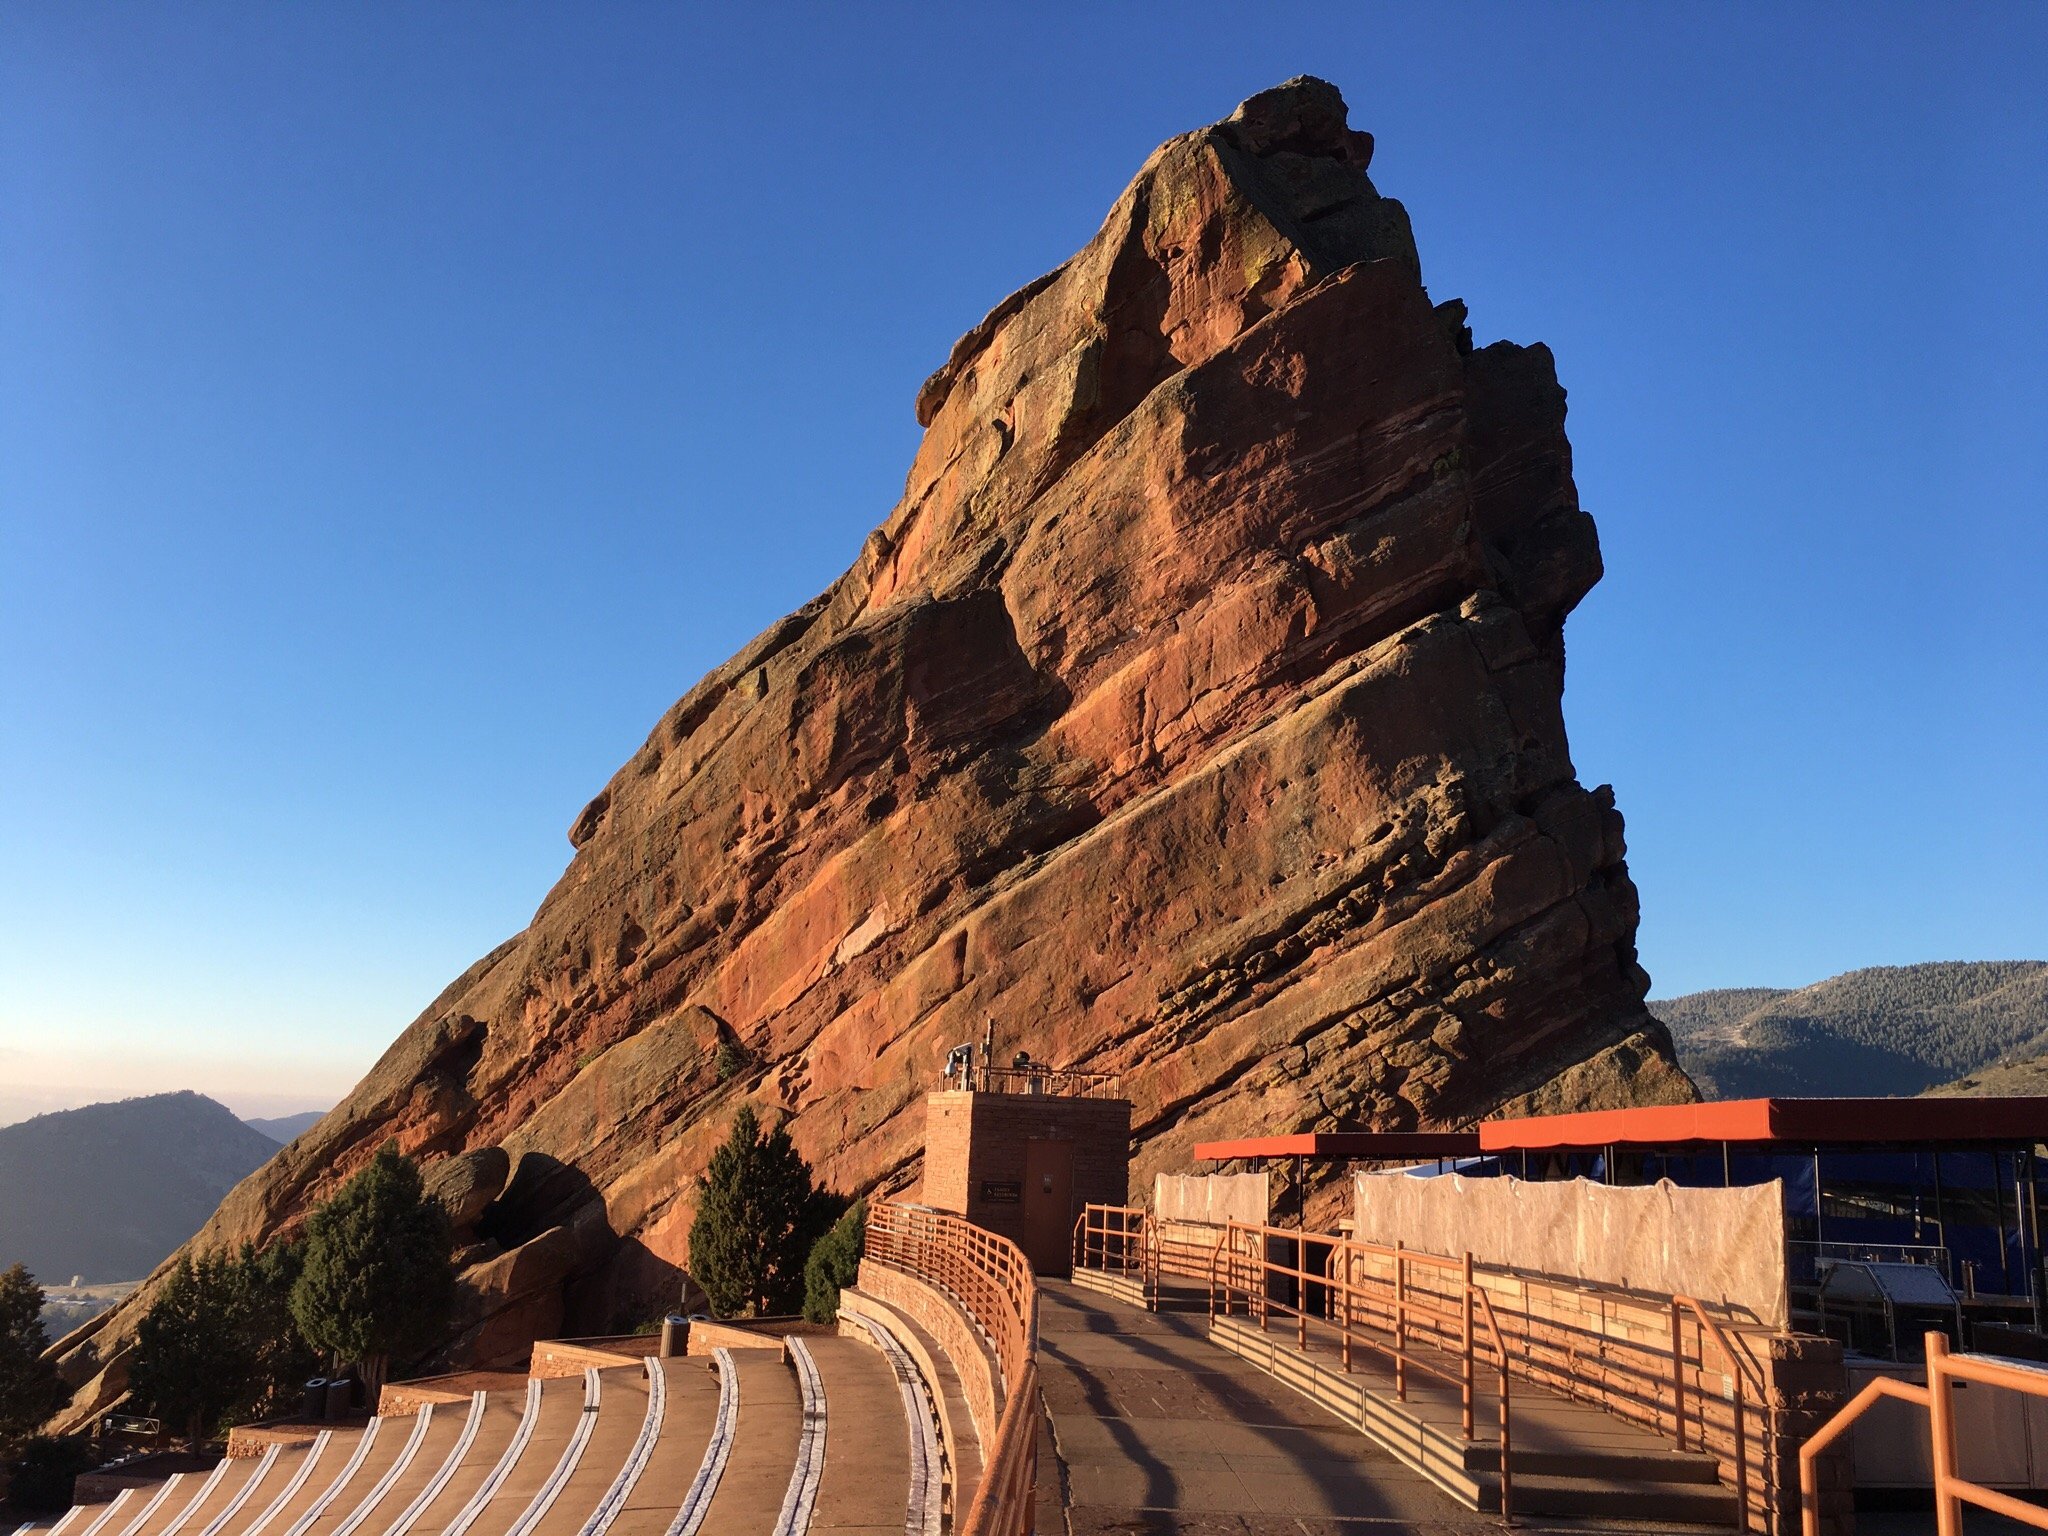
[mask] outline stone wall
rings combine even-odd
[[[567,1340],[541,1340],[534,1344],[527,1374],[543,1379],[578,1376],[588,1367],[603,1369],[639,1365],[645,1357],[659,1353],[660,1335],[654,1334]]]
[[[1129,1198],[1130,1105],[1127,1101],[1044,1095],[944,1091],[929,1095],[921,1200],[937,1209],[957,1214],[1030,1250],[1025,1228],[1027,1143],[1034,1140],[1071,1142],[1074,1146],[1073,1189],[1065,1223],[1068,1231],[1086,1203],[1125,1205]]]

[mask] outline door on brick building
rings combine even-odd
[[[1073,1220],[1074,1142],[1062,1140],[1029,1139],[1026,1143],[1023,1219],[1025,1253],[1037,1273],[1066,1274],[1070,1268]]]

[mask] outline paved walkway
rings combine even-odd
[[[1062,1282],[1041,1282],[1039,1369],[1051,1430],[1041,1441],[1038,1536],[1460,1536],[1500,1530],[1495,1518],[1466,1509],[1299,1395],[1207,1341],[1205,1316],[1148,1313]],[[1932,1514],[1867,1514],[1858,1519],[1863,1536],[1933,1536]],[[1520,1526],[1524,1532],[1648,1532],[1698,1529],[1641,1522],[1535,1521]],[[1971,1511],[1965,1529],[1973,1536],[2020,1529],[2011,1523]]]
[[[1041,1281],[1040,1382],[1051,1421],[1052,1458],[1040,1459],[1040,1535],[1098,1536],[1110,1532],[1198,1533],[1202,1536],[1437,1536],[1499,1530],[1496,1519],[1466,1509],[1288,1388],[1207,1341],[1205,1317],[1173,1313],[1151,1314],[1065,1283]]]

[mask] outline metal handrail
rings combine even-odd
[[[1494,1342],[1498,1372],[1498,1411],[1500,1512],[1504,1521],[1512,1517],[1510,1371],[1508,1350],[1491,1297],[1483,1286],[1474,1286],[1490,1334]]]
[[[1799,1452],[1802,1536],[1820,1536],[1818,1499],[1813,1475],[1818,1456],[1839,1437],[1880,1397],[1889,1397],[1926,1407],[1930,1405],[1931,1397],[1928,1388],[1889,1377],[1875,1377],[1803,1444]]]
[[[1148,1296],[1150,1291],[1148,1242],[1150,1229],[1149,1214],[1141,1208],[1088,1203],[1076,1219],[1073,1228],[1073,1266],[1128,1275],[1136,1268],[1148,1280]]]
[[[1686,1450],[1685,1374],[1682,1341],[1682,1316],[1689,1311],[1698,1322],[1702,1339],[1710,1339],[1727,1365],[1732,1396],[1730,1400],[1739,1529],[1746,1529],[1750,1484],[1747,1451],[1747,1408],[1751,1389],[1758,1404],[1769,1401],[1765,1385],[1745,1354],[1739,1352],[1718,1320],[1713,1318],[1698,1299],[1685,1295],[1674,1295],[1671,1302],[1674,1436],[1679,1451]],[[1700,1407],[1700,1450],[1706,1451],[1704,1399]],[[1772,1481],[1768,1474],[1769,1438],[1765,1442],[1767,1492]],[[1700,1367],[1705,1369],[1705,1351],[1702,1347]]]
[[[964,1536],[1029,1536],[1034,1524],[1037,1445],[1036,1407],[1038,1396],[1036,1361],[1027,1361],[1021,1376],[1006,1401],[991,1453],[961,1529]]]
[[[1037,1341],[1037,1287],[1029,1262],[1014,1242],[951,1214],[879,1200],[869,1207],[864,1257],[913,1273],[954,1296],[992,1346],[1005,1393],[993,1444],[987,1447],[982,1480],[961,1530],[963,1536],[1030,1536],[1034,1519],[1037,1431],[1040,1407],[1035,1353]]]
[[[1962,1505],[1973,1504],[2035,1530],[2048,1530],[2048,1510],[1964,1478],[1959,1473],[1951,1383],[1962,1381],[2002,1387],[2036,1397],[2048,1397],[2048,1371],[2028,1363],[1979,1354],[1953,1355],[1945,1333],[1935,1331],[1925,1334],[1928,1380],[1925,1387],[1884,1377],[1875,1378],[1802,1445],[1799,1456],[1802,1536],[1820,1536],[1820,1511],[1814,1476],[1818,1456],[1883,1395],[1928,1408],[1937,1536],[1962,1536]]]
[[[1411,1377],[1418,1373],[1455,1387],[1460,1395],[1460,1431],[1469,1442],[1475,1434],[1477,1356],[1488,1353],[1503,1383],[1503,1417],[1512,1419],[1510,1380],[1518,1373],[1660,1432],[1670,1425],[1681,1447],[1710,1451],[1709,1434],[1732,1433],[1736,1528],[1746,1530],[1757,1477],[1749,1442],[1756,1414],[1770,1399],[1758,1367],[1724,1322],[1693,1296],[1671,1297],[1672,1327],[1668,1353],[1655,1345],[1601,1334],[1599,1372],[1584,1375],[1576,1347],[1515,1310],[1504,1318],[1470,1254],[1456,1257],[1346,1237],[1230,1221],[1206,1262],[1211,1317],[1234,1315],[1241,1303],[1247,1317],[1269,1331],[1274,1310],[1295,1320],[1296,1347],[1307,1350],[1310,1321],[1331,1326],[1344,1371],[1351,1372],[1359,1349],[1390,1362],[1396,1400],[1406,1400]],[[1708,1412],[1706,1395],[1688,1384],[1684,1314],[1698,1321],[1702,1370],[1709,1340],[1726,1364],[1731,1386],[1728,1421]],[[1761,1465],[1766,1514],[1777,1507],[1772,1474],[1776,1449],[1765,1434]],[[1310,1246],[1328,1251],[1326,1268],[1309,1267]],[[1293,1300],[1275,1294],[1273,1280],[1293,1283]],[[1513,1274],[1512,1284],[1544,1287],[1549,1283]],[[1478,1345],[1483,1330],[1492,1350]]]
[[[1211,1318],[1233,1315],[1240,1292],[1248,1315],[1268,1332],[1273,1309],[1296,1318],[1296,1347],[1306,1352],[1310,1319],[1334,1327],[1343,1371],[1351,1373],[1355,1349],[1362,1348],[1391,1361],[1396,1400],[1406,1400],[1409,1374],[1420,1371],[1459,1390],[1461,1435],[1468,1444],[1476,1438],[1476,1321],[1482,1317],[1491,1334],[1500,1381],[1502,1517],[1512,1517],[1510,1351],[1491,1299],[1478,1284],[1471,1255],[1453,1259],[1403,1247],[1369,1244],[1345,1237],[1241,1223],[1231,1219],[1211,1263]],[[1440,1305],[1438,1296],[1410,1294],[1410,1270],[1436,1271],[1455,1285],[1455,1307]],[[1392,1281],[1361,1280],[1358,1261],[1369,1256],[1392,1261]],[[1312,1241],[1331,1251],[1327,1270],[1309,1270],[1306,1246]],[[1294,1301],[1275,1300],[1271,1281],[1277,1277],[1293,1281]],[[1271,1257],[1275,1243],[1294,1247],[1293,1264]],[[1321,1308],[1309,1304],[1311,1287],[1322,1290]],[[1435,1349],[1412,1348],[1411,1339],[1433,1341]]]

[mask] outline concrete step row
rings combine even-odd
[[[52,1527],[24,1526],[16,1536],[808,1536],[937,1536],[932,1425],[916,1417],[899,1366],[878,1341],[823,1335],[718,1351],[709,1358],[646,1359],[640,1368],[588,1369],[579,1377],[527,1381],[523,1391],[477,1391],[467,1403],[425,1404],[416,1415],[373,1418],[365,1426],[322,1429],[312,1439],[123,1491],[106,1504],[75,1507]]]

